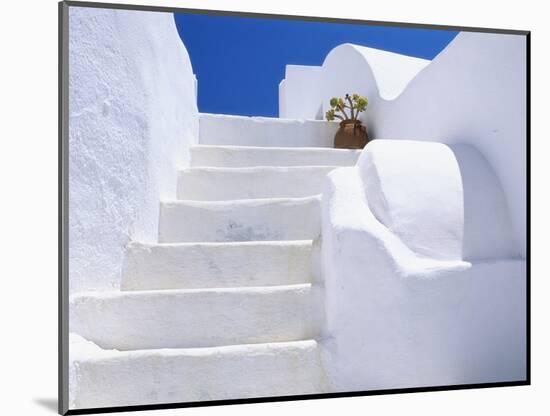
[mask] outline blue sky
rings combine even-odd
[[[198,105],[201,112],[247,115],[278,116],[278,83],[284,79],[285,64],[321,65],[328,52],[337,45],[348,42],[424,58],[432,59],[456,36],[457,32],[440,30],[388,27],[382,26],[272,19],[231,16],[188,14],[175,14],[175,21],[180,35],[190,55],[194,71],[198,79]]]

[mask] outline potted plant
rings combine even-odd
[[[326,112],[325,116],[328,121],[332,121],[336,119],[340,120],[340,127],[335,136],[334,145],[335,148],[342,148],[361,149],[367,144],[368,140],[367,129],[358,118],[358,115],[366,110],[368,103],[368,98],[357,94],[350,95],[346,94],[344,98],[333,97],[330,101],[331,109]]]

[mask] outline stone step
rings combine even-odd
[[[326,376],[322,366],[320,346],[315,340],[205,348],[123,351],[104,350],[76,335],[71,335],[69,372],[71,380],[78,380],[78,383],[71,383],[70,396],[71,408],[82,408],[205,401],[310,394],[327,392]]]
[[[178,181],[177,198],[187,200],[201,200],[208,201],[265,198],[296,198],[321,194],[327,174],[336,167],[330,166],[318,166],[304,167],[259,167],[237,168],[190,168],[179,171]]]
[[[320,196],[302,198],[289,198],[255,199],[224,201],[174,201],[161,203],[159,231],[159,239],[160,243],[171,242],[203,242],[307,240],[315,239],[320,233]]]
[[[199,143],[206,145],[266,146],[271,147],[333,147],[334,137],[339,126],[339,123],[319,120],[298,120],[262,117],[251,117],[227,115],[200,113],[199,118]]]
[[[315,338],[319,330],[319,310],[318,287],[310,284],[247,288],[240,288],[110,292],[93,292],[76,294],[70,297],[70,330],[106,349],[128,350],[135,349],[205,347],[254,343],[293,341]]]
[[[121,290],[135,290],[213,288],[289,285],[311,282],[311,240],[303,241],[280,241],[252,242],[151,244],[133,242],[128,246],[122,275]]]
[[[267,166],[351,166],[355,165],[362,150],[307,147],[299,148],[275,147],[229,146],[203,145],[196,145],[191,147],[191,167],[244,167]]]

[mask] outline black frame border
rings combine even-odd
[[[62,415],[74,415],[198,407],[320,399],[410,393],[431,392],[531,385],[531,31],[429,24],[318,17],[188,8],[76,1],[60,1],[58,5],[58,171],[58,413]],[[69,7],[79,7],[175,13],[187,13],[292,20],[394,27],[400,27],[514,35],[525,36],[526,48],[526,213],[526,380],[484,383],[436,386],[301,395],[260,397],[256,398],[140,405],[76,409],[68,409],[68,294],[68,285],[69,271],[68,262],[69,164],[68,87]]]

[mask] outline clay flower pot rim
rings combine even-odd
[[[355,120],[347,119],[349,120],[344,120],[340,122],[340,126],[343,126],[349,124],[361,124],[363,123],[359,120]]]

